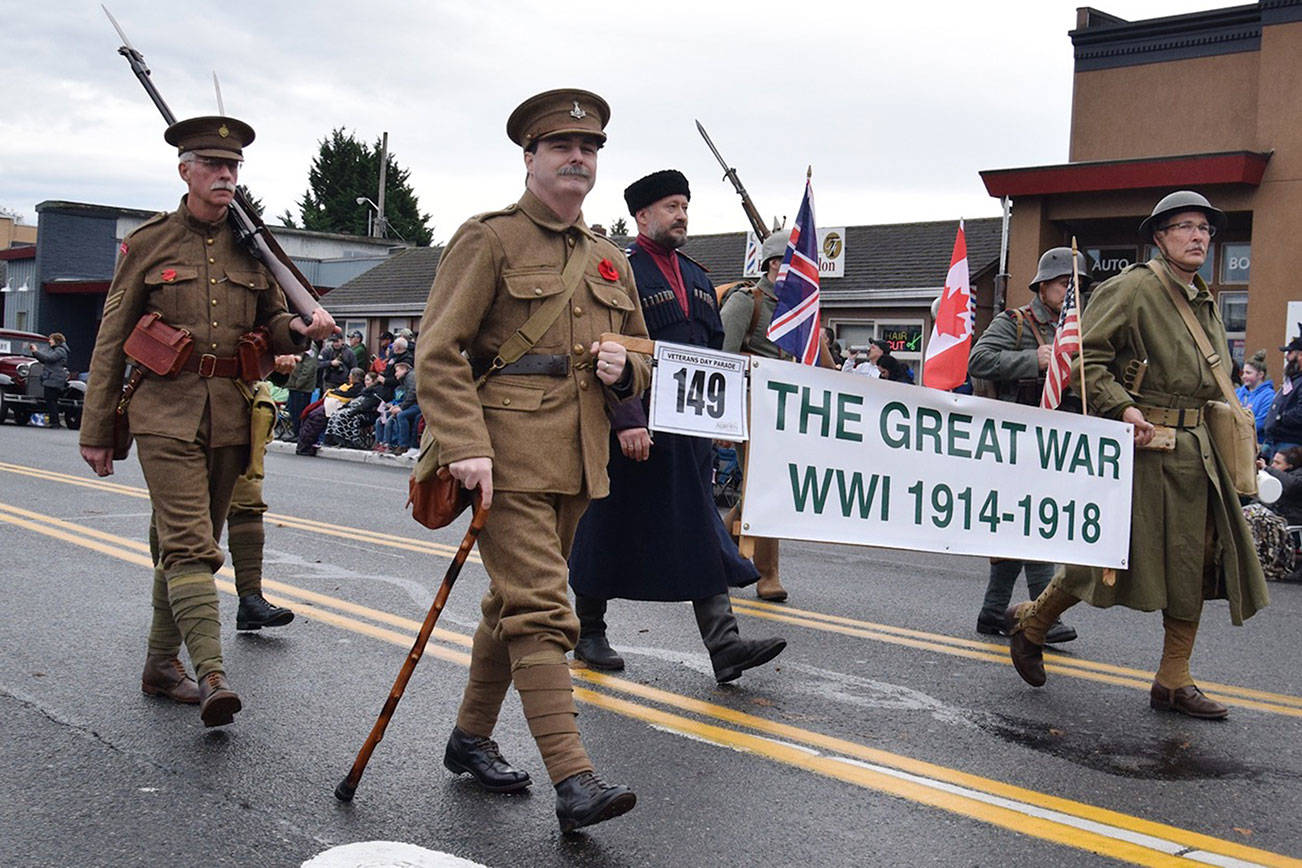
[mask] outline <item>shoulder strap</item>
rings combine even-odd
[[[561,275],[563,290],[550,298],[501,345],[488,371],[479,378],[477,385],[481,385],[490,376],[499,369],[518,360],[538,342],[568,305],[582,277],[589,251],[587,235],[580,234],[578,242],[572,252]]]
[[[1164,262],[1155,258],[1147,263],[1167,292],[1202,354],[1208,363],[1219,386],[1227,401],[1233,406],[1237,403],[1233,387],[1224,366],[1222,357],[1212,348],[1205,329],[1197,320],[1184,293],[1177,288],[1168,271]]]

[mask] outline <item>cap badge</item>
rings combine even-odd
[[[569,112],[570,116],[578,120],[582,119],[587,116],[587,112],[581,108],[578,102],[574,100],[573,105],[573,109]]]
[[[218,134],[223,138],[229,138],[230,132],[226,125],[222,124],[218,129]]]

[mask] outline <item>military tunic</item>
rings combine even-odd
[[[747,333],[754,312],[754,297],[750,289],[740,288],[730,293],[724,300],[721,310],[721,317],[725,335],[722,347],[723,351],[733,353],[746,352],[762,357],[792,360],[792,356],[766,337],[777,303],[774,285],[765,274],[756,286],[760,291],[759,310],[754,329],[748,337]]]
[[[1177,431],[1175,451],[1135,450],[1129,570],[1118,572],[1115,586],[1104,585],[1099,568],[1067,567],[1064,590],[1097,606],[1123,605],[1143,611],[1163,610],[1173,619],[1198,622],[1204,599],[1228,599],[1231,621],[1238,625],[1269,602],[1263,573],[1229,474],[1204,424]],[[1118,420],[1128,406],[1195,409],[1223,397],[1211,370],[1158,277],[1147,263],[1134,265],[1099,286],[1082,315],[1082,349],[1077,365],[1084,364],[1089,413]],[[1228,358],[1227,342],[1220,314],[1203,280],[1196,276],[1193,286],[1183,288],[1196,317],[1206,331],[1211,345]],[[1149,366],[1136,395],[1129,394],[1121,381],[1128,364],[1145,360]],[[1209,545],[1212,568],[1204,576],[1204,561]]]
[[[428,426],[438,442],[441,464],[482,456],[492,459],[494,497],[491,516],[478,542],[491,583],[483,605],[484,625],[499,642],[529,639],[568,651],[577,639],[578,625],[566,595],[567,557],[575,528],[589,497],[605,497],[609,489],[607,471],[609,426],[604,385],[595,377],[590,347],[605,331],[646,338],[647,333],[627,258],[613,243],[592,234],[580,219],[571,225],[557,216],[530,191],[504,211],[478,215],[461,226],[445,248],[422,320],[416,358],[418,398]],[[467,358],[491,360],[503,343],[550,297],[563,291],[561,274],[569,256],[582,245],[588,250],[583,275],[569,304],[529,353],[569,356],[570,372],[563,376],[495,374],[478,390]],[[646,357],[628,355],[631,392],[642,392],[650,379]]]
[[[992,320],[972,349],[969,358],[969,371],[972,376],[997,381],[999,399],[1027,403],[1023,396],[1035,391],[1037,405],[1043,375],[1038,362],[1038,345],[1053,343],[1057,317],[1045,306],[1037,293],[1025,308],[1006,311]]]

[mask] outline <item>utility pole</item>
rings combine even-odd
[[[387,172],[387,146],[388,134],[386,130],[382,135],[382,141],[379,155],[380,159],[379,188],[378,192],[377,205],[378,214],[374,226],[374,236],[382,238],[387,236],[387,219],[385,215],[385,195]]]

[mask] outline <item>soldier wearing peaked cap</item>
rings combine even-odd
[[[711,445],[708,440],[662,433],[651,443],[643,401],[626,402],[613,422],[610,465],[611,496],[591,505],[580,523],[570,561],[570,579],[581,630],[574,657],[597,669],[623,669],[623,661],[606,641],[604,616],[609,598],[692,602],[697,624],[719,682],[735,681],[743,671],[773,659],[786,646],[783,639],[742,640],[729,599],[728,587],[750,585],[759,578],[755,566],[741,557],[722,524],[711,493]],[[686,176],[675,170],[663,170],[638,179],[625,190],[625,200],[638,228],[637,238],[627,249],[648,327],[653,339],[718,349],[724,338],[714,289],[704,268],[678,250],[686,242],[690,191]]]
[[[1212,236],[1227,225],[1226,215],[1195,191],[1179,191],[1162,199],[1140,226],[1140,238],[1153,243],[1157,251],[1151,261],[1134,265],[1098,286],[1083,313],[1080,357],[1090,413],[1133,424],[1135,444],[1129,566],[1111,579],[1098,568],[1066,566],[1034,601],[1007,610],[1011,658],[1020,677],[1037,687],[1046,681],[1042,651],[1048,629],[1062,612],[1082,600],[1102,608],[1118,604],[1144,612],[1163,611],[1164,644],[1150,694],[1150,707],[1203,719],[1224,719],[1229,709],[1201,692],[1190,674],[1190,659],[1205,600],[1225,598],[1232,623],[1238,625],[1269,603],[1263,572],[1228,467],[1212,440],[1206,420],[1207,403],[1223,399],[1220,375],[1198,345],[1193,328],[1201,330],[1220,367],[1229,354],[1218,306],[1198,272],[1205,261]],[[1171,436],[1153,440],[1159,425]],[[1184,308],[1195,322],[1186,326]]]
[[[1267,460],[1277,453],[1302,444],[1302,323],[1296,323],[1300,334],[1278,349],[1286,355],[1279,389],[1276,393],[1268,411],[1264,425],[1264,436],[1263,451]]]
[[[590,499],[607,496],[608,403],[640,394],[649,381],[648,361],[598,337],[605,332],[647,336],[628,260],[610,241],[590,233],[580,209],[594,182],[610,107],[599,96],[582,90],[552,90],[525,101],[509,117],[506,133],[522,149],[527,175],[524,196],[508,208],[475,216],[460,227],[444,250],[422,320],[416,358],[419,401],[443,465],[469,489],[478,488],[492,512],[478,541],[490,582],[472,648],[469,679],[443,761],[450,771],[471,774],[490,791],[509,792],[530,786],[529,774],[507,765],[491,737],[506,690],[513,684],[557,795],[557,813],[563,832],[609,819],[632,808],[636,797],[627,787],[607,785],[597,777],[580,739],[566,653],[574,646],[580,627],[566,595],[567,557],[577,524]],[[516,362],[493,366],[506,341],[528,322],[545,331]]]
[[[276,353],[296,353],[309,337],[325,337],[334,327],[326,311],[318,309],[310,326],[288,313],[284,296],[266,268],[239,243],[225,217],[234,195],[244,148],[255,136],[250,126],[233,118],[203,117],[180,121],[167,129],[164,139],[179,149],[178,171],[188,190],[176,211],[152,218],[125,239],[106,300],[92,361],[80,439],[82,456],[100,477],[113,473],[113,422],[126,363],[124,343],[143,314],[156,313],[167,325],[188,331],[195,342],[188,363],[172,376],[145,375],[130,402],[127,414],[151,497],[158,548],[153,586],[153,612],[142,691],[199,706],[205,726],[230,724],[242,703],[227,681],[221,650],[216,589],[213,576],[225,560],[218,544],[236,481],[250,462],[251,393],[239,373],[237,345],[242,334],[266,326]],[[184,642],[199,681],[191,679],[176,655]]]

